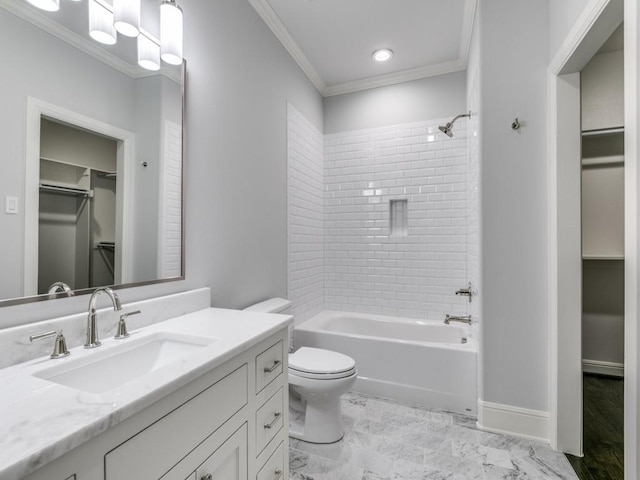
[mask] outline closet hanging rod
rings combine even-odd
[[[95,247],[98,250],[102,249],[107,250],[114,251],[115,247],[115,242],[98,242]]]
[[[615,127],[611,128],[597,129],[590,130],[586,130],[582,131],[582,136],[585,137],[601,136],[610,135],[621,133],[624,133],[624,127]]]
[[[115,172],[98,172],[97,175],[100,178],[106,178],[115,180],[117,176],[117,173]]]
[[[70,187],[65,187],[45,184],[41,183],[38,188],[42,191],[46,191],[52,193],[80,196],[86,197],[93,198],[93,192],[89,190],[78,189]]]

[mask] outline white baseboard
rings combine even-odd
[[[480,429],[492,432],[513,435],[532,439],[545,442],[549,442],[549,416],[548,412],[516,407],[507,405],[488,402],[478,399],[478,418],[477,425]]]
[[[624,377],[624,364],[620,363],[609,362],[593,360],[583,359],[583,372],[590,373],[612,376],[620,377]]]

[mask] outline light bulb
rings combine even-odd
[[[155,42],[141,32],[137,39],[138,57],[138,64],[143,68],[153,71],[159,70],[161,66],[160,59],[160,46]]]
[[[58,11],[60,7],[59,4],[59,0],[26,0],[31,4],[38,8],[46,11],[53,12]]]
[[[95,40],[100,43],[108,45],[114,45],[117,41],[117,34],[114,25],[114,14],[107,8],[96,0],[89,0],[89,35]]]
[[[114,24],[117,31],[123,35],[130,37],[138,37],[140,30],[140,0],[114,0]]]
[[[161,37],[161,57],[163,61],[173,65],[178,65],[182,64],[183,58],[183,13],[181,8],[176,5],[175,0],[163,0],[160,9]]]
[[[379,62],[383,62],[389,60],[393,55],[393,51],[389,49],[379,49],[381,50],[376,50],[372,55],[373,59]]]

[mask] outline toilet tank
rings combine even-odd
[[[250,306],[243,309],[246,311],[252,311],[266,313],[280,313],[284,311],[291,306],[291,302],[289,300],[281,298],[272,298]]]

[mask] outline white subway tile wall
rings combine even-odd
[[[466,297],[455,297],[455,290],[466,286],[468,281],[479,282],[479,162],[477,140],[469,139],[478,122],[461,119],[456,122],[453,139],[443,135],[436,126],[446,123],[451,118],[328,135],[324,136],[290,104],[288,108],[289,294],[297,324],[325,309],[392,315],[435,320],[443,319],[445,314],[464,314],[478,312]],[[406,200],[407,216],[400,234],[391,230],[391,201]]]
[[[182,275],[182,162],[182,125],[166,120],[164,127],[164,145],[162,167],[163,178],[159,201],[160,205],[160,217],[159,236],[160,240],[158,260],[158,271],[160,279]]]
[[[431,121],[327,135],[324,143],[325,225],[325,308],[331,309],[439,320],[446,314],[465,314],[468,308],[467,298],[455,296],[455,290],[467,285],[469,188],[467,150],[467,124],[463,119],[456,122],[453,139],[443,135],[436,127],[451,119],[438,119]],[[390,201],[406,199],[408,203],[407,235],[390,235]]]
[[[324,234],[323,143],[323,134],[289,103],[287,112],[288,124],[288,235],[289,240],[288,267],[288,295],[292,303],[291,313],[295,318],[296,325],[324,309]]]

